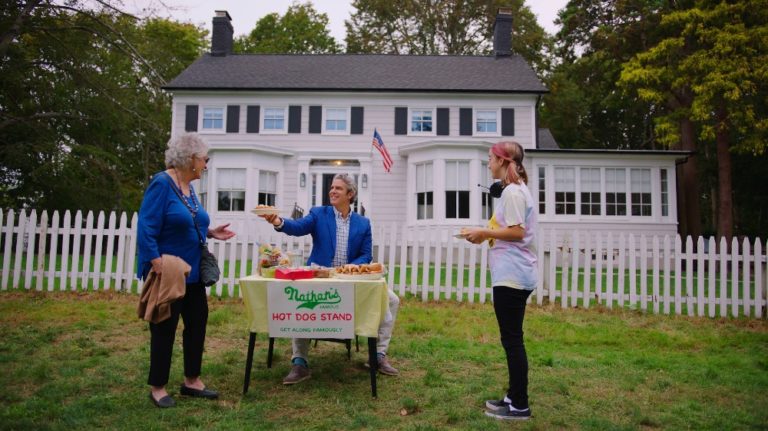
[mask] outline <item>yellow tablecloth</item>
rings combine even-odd
[[[354,330],[356,335],[367,337],[378,337],[378,328],[387,311],[388,305],[388,296],[385,279],[371,281],[343,280],[343,282],[353,284],[355,289],[355,317]],[[249,319],[249,328],[250,332],[268,333],[268,323],[267,282],[282,281],[269,278],[263,278],[257,275],[253,275],[240,279],[240,284]],[[337,282],[342,280],[334,279],[310,279],[301,281],[321,285],[331,280]],[[289,280],[285,280],[286,283],[294,283]]]

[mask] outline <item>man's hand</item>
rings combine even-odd
[[[278,226],[282,223],[282,219],[276,214],[264,214],[258,216],[261,217],[274,226]]]

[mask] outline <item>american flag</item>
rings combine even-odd
[[[385,171],[389,173],[391,168],[393,164],[393,161],[386,147],[385,146],[381,137],[375,128],[374,132],[372,144],[379,151],[383,158],[383,164]]]

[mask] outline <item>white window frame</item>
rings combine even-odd
[[[480,201],[481,215],[481,219],[488,220],[494,215],[494,198],[490,194],[490,190],[483,188],[480,194],[481,202]],[[490,186],[494,180],[488,168],[488,162],[484,161],[481,161],[481,171],[480,176],[482,185],[486,187]]]
[[[237,214],[245,212],[248,195],[247,190],[248,172],[248,168],[217,168],[216,175],[216,208],[218,212],[225,212],[233,214]],[[231,196],[230,199],[230,209],[223,210],[219,208],[219,194],[222,192],[243,192],[243,210],[232,210]],[[222,188],[222,176],[223,171],[243,171],[243,180],[242,189],[233,187],[227,188]]]
[[[322,134],[331,135],[350,135],[351,117],[351,110],[349,107],[333,106],[323,106],[322,117]],[[335,111],[338,110],[345,110],[345,128],[342,130],[329,130],[327,127],[327,123],[329,120],[329,111]],[[340,121],[338,120],[330,120],[333,121]]]
[[[199,133],[204,134],[222,134],[226,133],[227,111],[226,107],[221,105],[205,105],[200,107],[200,113],[198,125],[198,129]],[[206,128],[204,127],[206,116],[206,110],[213,110],[215,109],[221,111],[221,118],[222,124],[220,128]]]
[[[556,166],[554,170],[554,215],[561,216],[575,216],[579,214],[578,201],[578,184],[576,180],[577,170],[577,166]],[[573,200],[569,201],[568,199],[563,200],[564,210],[563,212],[558,212],[558,205],[557,194],[560,193],[573,193]],[[570,182],[568,178],[561,179],[559,174],[570,170]],[[572,186],[572,190],[567,190],[558,188],[558,185]],[[567,210],[569,205],[573,205],[573,212],[568,214]]]
[[[434,220],[435,218],[436,197],[435,193],[434,174],[435,166],[434,162],[429,161],[429,162],[416,163],[414,166],[414,171],[415,179],[414,183],[415,191],[414,195],[415,203],[415,219],[417,222],[423,220]],[[425,193],[425,203],[424,218],[419,218],[419,212],[418,195],[421,193]],[[427,193],[432,192],[431,214],[428,214],[426,200]],[[420,166],[423,170],[423,181],[420,183],[424,185],[423,189],[419,189],[420,182],[418,177],[420,168]]]
[[[653,181],[652,170],[649,168],[631,168],[629,171],[629,186],[628,207],[629,215],[633,217],[653,217],[654,212],[653,199]],[[638,193],[642,196],[644,194],[648,194],[648,201],[642,201],[638,204],[634,203],[632,198],[634,193]],[[633,212],[635,205],[639,205],[641,214],[635,215]],[[642,214],[642,210],[646,207],[650,209],[650,214]],[[636,174],[640,176],[640,181],[635,181]],[[647,185],[647,189],[643,190],[642,187]],[[642,180],[647,178],[647,183]]]
[[[210,213],[207,202],[209,197],[208,190],[208,184],[210,177],[210,172],[206,169],[201,172],[201,176],[198,182],[198,187],[197,194],[201,204],[206,211]]]
[[[630,184],[629,171],[631,168],[624,166],[619,167],[606,167],[603,172],[604,190],[604,204],[605,208],[604,215],[609,218],[622,217],[631,217],[630,202],[631,198],[629,190],[629,182]],[[610,204],[619,208],[619,204],[615,203],[608,203],[608,193],[619,193],[617,190],[609,191],[608,170],[619,171],[623,171],[624,175],[623,176],[624,209],[624,214],[609,214],[608,208]],[[618,184],[618,182],[614,181],[614,185]]]
[[[261,133],[266,134],[287,134],[288,122],[288,106],[264,106],[263,111],[261,117]],[[267,112],[270,110],[283,110],[283,129],[266,128]]]
[[[659,171],[660,197],[660,213],[661,217],[668,217],[670,213],[670,204],[669,199],[670,195],[669,190],[670,180],[670,176],[669,169],[665,168],[660,168]]]
[[[501,108],[473,108],[473,136],[478,136],[501,137]],[[496,118],[496,132],[482,132],[478,131],[479,112],[495,112]]]
[[[408,113],[407,128],[409,136],[436,136],[437,121],[436,114],[436,107],[416,107],[410,108],[409,106]],[[420,111],[431,111],[431,116],[432,130],[427,132],[421,131],[412,131],[413,123],[413,116],[414,112],[418,112]]]
[[[256,198],[258,204],[268,205],[273,206],[277,206],[278,196],[278,191],[279,173],[275,171],[263,170],[259,170],[258,173],[259,182],[258,185],[258,192]],[[269,190],[264,183],[263,178],[265,176],[273,176],[273,186],[274,186],[273,190]],[[269,198],[262,202],[261,199],[262,194],[267,195],[274,195],[273,202],[269,202]]]
[[[584,217],[599,217],[603,215],[603,206],[604,194],[602,189],[603,173],[599,167],[587,166],[579,166],[578,172],[577,195],[577,214]],[[584,205],[595,205],[595,202],[584,203],[583,196],[584,193],[597,193],[598,195],[597,208],[598,214],[587,214],[582,211]],[[596,183],[592,182],[593,185],[596,186],[596,190],[585,191],[585,181],[587,181],[585,174],[585,170],[591,173],[597,172],[597,179]]]
[[[444,189],[445,201],[444,205],[445,213],[445,220],[471,220],[471,206],[470,173],[471,164],[469,160],[445,160],[445,184]],[[448,191],[456,194],[456,200],[455,217],[448,217]],[[460,217],[461,207],[459,197],[461,192],[467,192],[467,217]],[[449,190],[449,175],[455,175],[456,187]],[[462,184],[461,165],[466,165],[466,176],[463,180],[464,184]],[[449,169],[455,169],[455,172],[449,172]]]

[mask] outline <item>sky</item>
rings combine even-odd
[[[123,0],[126,9],[137,14],[144,9],[153,9],[157,11],[159,16],[200,25],[209,30],[215,10],[227,10],[232,18],[235,36],[248,33],[259,19],[268,14],[274,12],[283,15],[294,0]],[[344,42],[346,32],[344,22],[350,15],[352,11],[351,0],[311,0],[317,12],[328,14],[330,34],[339,42]],[[558,30],[553,22],[559,10],[565,6],[568,0],[527,0],[526,3],[537,17],[539,23],[549,34],[554,34]]]

